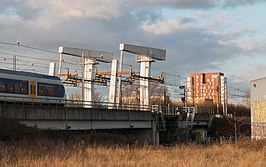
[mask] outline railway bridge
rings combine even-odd
[[[213,115],[194,112],[193,108],[184,113],[181,109],[163,107],[157,106],[145,107],[146,111],[139,108],[134,108],[134,106],[124,106],[119,109],[108,109],[108,106],[98,103],[98,105],[90,108],[83,108],[78,106],[68,105],[63,106],[55,105],[46,105],[42,104],[38,105],[21,104],[13,103],[2,103],[0,106],[0,117],[4,119],[11,119],[19,121],[19,122],[28,126],[36,127],[41,129],[64,130],[92,130],[129,131],[141,138],[148,141],[152,144],[157,145],[164,142],[176,142],[182,132],[185,130],[197,128],[205,128],[210,127]]]

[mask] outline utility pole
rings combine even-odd
[[[226,101],[225,97],[226,95],[225,94],[225,90],[222,92],[224,92],[222,96],[223,96],[223,103],[222,101],[223,109],[223,113],[224,117],[226,114],[227,116],[225,106]]]
[[[84,61],[85,57],[84,59],[84,54],[82,51],[82,57],[80,58],[82,58],[81,62],[82,60],[82,64],[81,68],[82,66],[81,72],[82,70],[82,103],[84,103],[85,96],[84,89],[85,91],[84,87],[85,81],[84,71],[85,67],[84,69],[85,63],[85,59]]]
[[[216,86],[217,100],[216,98],[217,102],[216,100],[217,110],[217,114],[221,114],[219,112],[219,105],[220,101],[219,92],[219,87],[220,89],[219,84],[219,78],[217,75],[216,80]]]
[[[235,135],[235,143],[237,140],[237,129],[236,116],[236,112],[234,110],[234,129],[235,133],[234,131]]]
[[[166,72],[164,72],[164,106],[167,106],[167,100],[166,97],[167,99],[166,94]]]
[[[195,90],[194,85],[194,77],[192,77],[192,103],[194,108],[194,88]]]
[[[118,87],[117,97],[119,105],[121,108],[122,106],[122,76],[121,78],[123,59],[123,49],[122,51],[120,47],[120,57],[119,68],[120,76],[119,74]]]
[[[13,59],[13,70],[16,71],[16,56],[14,54]]]
[[[187,87],[186,85],[184,90],[185,98],[185,107],[187,107]]]

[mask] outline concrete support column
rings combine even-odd
[[[159,146],[159,133],[157,127],[158,123],[158,119],[156,116],[156,120],[155,118],[152,122],[152,144],[156,146]]]
[[[152,59],[148,56],[141,56],[141,61],[140,59],[141,64],[140,71],[140,76],[144,78],[141,78],[140,81],[140,103],[142,110],[147,110],[150,105],[150,84],[148,78],[150,77],[151,71],[151,65]]]
[[[115,109],[116,98],[116,94],[117,90],[116,92],[117,88],[116,90],[117,84],[117,68],[118,60],[112,60],[112,64],[111,77],[110,83],[109,94],[109,104],[108,108],[111,109]]]
[[[63,55],[60,51],[59,61],[58,68],[58,74],[61,74],[61,71],[63,59]],[[59,48],[59,50],[60,50],[60,49]]]
[[[95,76],[95,61],[91,59],[85,58],[84,76],[85,80],[84,87],[84,107],[87,108],[91,108],[93,107],[94,89],[94,81],[93,83]]]
[[[55,74],[56,67],[56,63],[50,63],[49,71],[49,75],[52,76],[56,75]]]

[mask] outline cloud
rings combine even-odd
[[[132,0],[138,5],[147,5],[162,6],[172,8],[189,9],[197,9],[208,8],[215,7],[216,3],[216,0],[181,0],[163,0],[165,1],[157,0]]]
[[[166,34],[173,33],[178,30],[186,30],[184,29],[189,28],[184,24],[177,22],[179,21],[168,19],[170,20],[165,20],[152,24],[148,24],[144,23],[144,25],[142,27],[144,31],[155,34],[156,35],[161,35]]]
[[[265,4],[265,0],[224,0],[223,6],[226,7],[235,7],[249,5],[253,5],[257,3],[264,2]]]
[[[136,0],[130,1],[126,0],[92,1],[79,0],[75,1],[63,0],[48,0],[44,1],[40,0],[26,0],[22,3],[18,1],[10,1],[0,2],[0,30],[1,40],[10,42],[18,40],[23,44],[47,49],[57,51],[59,46],[67,46],[91,49],[103,50],[113,52],[115,60],[119,58],[119,44],[124,43],[135,44],[157,48],[166,49],[167,53],[166,61],[157,61],[152,64],[152,72],[158,73],[166,69],[168,73],[188,76],[190,72],[210,71],[210,70],[223,72],[220,65],[238,56],[251,55],[258,52],[262,53],[266,45],[266,40],[244,40],[240,38],[247,35],[251,38],[255,31],[251,28],[234,26],[228,20],[234,16],[220,7],[226,2],[214,0],[170,0],[162,1],[156,0],[144,1]],[[193,9],[194,11],[184,17],[168,19],[163,18],[162,11],[170,8],[177,12],[183,11],[175,9]],[[125,64],[134,64],[134,69],[139,70],[139,64],[136,63],[134,55],[125,54]],[[247,84],[247,78],[235,77],[231,81],[240,85],[240,82]],[[214,12],[209,10],[200,11],[195,9],[218,8],[218,12]],[[227,74],[232,77],[233,71]],[[230,30],[226,26],[230,23]],[[245,3],[238,3],[239,6]],[[36,57],[41,56],[36,53]],[[248,73],[252,74],[252,70]]]
[[[244,76],[246,81],[249,81],[254,79],[259,78],[265,77],[266,73],[266,65],[262,64],[256,64],[258,65],[253,66],[255,65],[251,66],[248,66],[243,69],[243,71],[245,74]]]
[[[171,8],[180,9],[208,9],[220,7],[235,7],[249,5],[253,5],[257,3],[265,2],[265,0],[163,0],[165,1],[159,0],[133,0],[133,2],[137,5],[141,6],[145,5],[149,6],[151,5],[159,7],[160,6]]]
[[[52,15],[61,19],[74,19],[93,18],[110,20],[111,19],[120,17],[123,13],[123,6],[124,4],[122,0],[107,0],[109,1],[101,0],[96,1],[80,0],[73,1],[71,0],[44,0],[46,1],[40,0],[26,0],[22,3],[19,1],[10,1],[13,3],[4,3],[3,5],[7,6],[11,6],[16,8],[17,13],[24,17],[26,20],[32,18],[32,15]]]
[[[246,41],[242,41],[239,45],[241,49],[242,48],[244,52],[248,54],[261,53],[265,53],[266,49],[266,39],[258,40],[252,39],[250,39]]]
[[[220,34],[216,34],[204,27],[204,23],[200,22],[209,17],[204,13],[198,13],[178,19],[172,19],[162,20],[158,14],[157,16],[161,19],[157,20],[155,16],[152,22],[146,22],[146,19],[150,20],[148,12],[143,16],[135,17],[141,10],[134,10],[129,6],[125,13],[118,18],[114,18],[110,21],[104,19],[100,20],[96,18],[70,19],[60,19],[60,16],[55,17],[50,13],[36,13],[38,16],[25,22],[24,18],[20,18],[16,25],[12,26],[7,21],[4,30],[9,35],[4,35],[2,39],[11,39],[15,40],[19,39],[23,43],[33,44],[35,46],[41,46],[45,48],[52,48],[56,51],[59,46],[69,46],[110,51],[114,52],[117,59],[119,43],[123,42],[166,49],[167,51],[167,60],[164,62],[158,62],[154,63],[154,71],[164,69],[174,72],[178,69],[179,72],[186,73],[200,71],[209,68],[215,68],[214,62],[222,62],[232,57],[240,52],[238,46],[233,42],[228,42],[222,43],[219,41],[225,37]],[[39,4],[30,4],[35,9],[39,8]],[[132,63],[132,57],[131,59],[129,63]],[[20,27],[19,29],[15,27]],[[133,57],[133,62],[135,61]]]
[[[158,41],[150,43],[153,46],[157,46],[161,48],[166,48],[167,52],[166,62],[163,62],[159,64],[154,63],[154,67],[160,69],[162,68],[167,70],[170,73],[179,73],[188,76],[190,72],[213,71],[222,71],[219,68],[219,64],[223,64],[237,56],[241,55],[242,51],[235,42],[220,43],[220,39],[224,37],[208,32],[203,29],[187,29],[182,31],[178,31],[172,34],[161,36],[153,36],[153,41]]]
[[[45,1],[45,2],[47,9],[55,15],[65,19],[78,18],[78,19],[85,18],[92,18],[107,19],[107,20],[120,17],[122,14],[123,9],[122,7],[123,5],[122,0],[107,0],[109,1],[101,0],[96,1],[78,0],[73,1],[71,0],[56,0],[58,1],[51,0],[47,0],[49,1]],[[43,1],[39,0],[39,7],[43,6]]]
[[[201,19],[206,17],[207,15],[205,13],[201,12],[200,13],[196,13],[196,14],[184,17],[181,19],[181,23],[185,24],[188,23],[194,23]]]
[[[209,16],[207,13],[200,12],[200,13],[193,14],[182,18],[170,19],[163,19],[157,20],[153,22],[144,22],[142,26],[140,27],[145,31],[151,33],[155,35],[162,35],[175,33],[177,31],[182,31],[190,29],[196,29],[200,31],[209,31],[218,35],[222,34],[215,31],[220,29],[218,29],[218,27],[222,27],[223,23],[228,19],[233,17],[231,13],[227,12],[223,12]],[[252,30],[251,29],[243,28],[238,28],[240,29],[235,29],[231,30],[230,34],[226,34],[229,36],[230,35],[234,35],[235,38],[238,35],[243,34],[248,32],[252,32]],[[225,36],[227,35],[222,35]]]

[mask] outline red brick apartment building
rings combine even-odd
[[[187,78],[187,86],[188,90],[189,90],[187,94],[189,102],[190,100],[194,104],[198,104],[203,102],[204,101],[208,101],[212,100],[213,104],[217,106],[217,108],[222,107],[223,109],[223,114],[227,114],[227,100],[228,102],[227,95],[227,79],[225,75],[224,77],[224,74],[220,72],[211,72],[207,73],[193,73],[189,75],[191,76]]]

